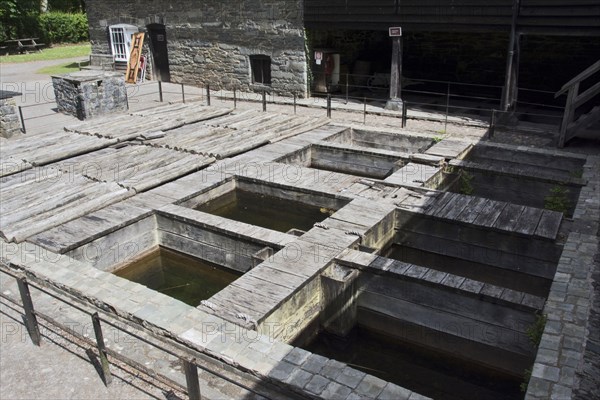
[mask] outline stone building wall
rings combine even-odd
[[[166,3],[158,0],[145,1],[89,0],[86,4],[90,28],[90,37],[93,53],[110,53],[108,26],[123,23],[137,26],[142,32],[150,22],[165,24],[171,82],[199,85],[211,84],[211,88],[238,88],[242,90],[271,90],[280,94],[295,92],[302,95],[306,94],[307,68],[306,63],[302,0],[244,0],[235,2],[179,0]],[[249,55],[265,55],[271,57],[271,70],[272,82],[270,86],[252,84]]]

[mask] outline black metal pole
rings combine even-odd
[[[208,83],[206,86],[206,87],[207,106],[209,106],[211,105],[210,91],[210,87]]]
[[[32,341],[36,346],[40,346],[41,339],[41,335],[39,330],[39,326],[36,318],[30,293],[29,289],[28,284],[25,278],[17,278],[17,282],[23,306],[25,313],[25,321],[27,330]]]
[[[102,332],[100,323],[100,319],[97,312],[92,315],[93,328],[94,329],[101,366],[104,378],[105,385],[108,386],[112,381],[112,374],[111,374],[105,345]]]
[[[492,138],[494,134],[495,128],[495,124],[496,124],[495,120],[495,116],[496,110],[494,109],[492,109],[492,115],[491,113],[490,123],[488,131],[488,138]]]
[[[448,114],[449,112],[450,93],[450,83],[448,83],[447,86],[447,100],[446,104],[445,123],[444,134],[447,133]]]
[[[201,396],[198,373],[196,364],[194,359],[189,361],[182,359],[182,362],[185,374],[187,387],[188,397],[191,400],[200,400]]]
[[[348,104],[349,100],[349,75],[347,72],[346,77],[346,99],[345,104]]]
[[[162,102],[163,102],[163,97],[162,86],[162,82],[160,81],[158,81],[159,95],[159,101]]]
[[[185,92],[184,85],[185,84],[181,83],[182,100],[182,101],[185,105],[186,102],[185,97]]]
[[[267,91],[263,90],[262,95],[262,104],[263,112],[266,112],[267,108],[266,96],[266,92]]]
[[[22,107],[20,106],[18,106],[18,108],[21,124],[21,131],[25,134],[26,134],[26,130],[24,118],[23,119]]]

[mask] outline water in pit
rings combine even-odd
[[[394,244],[383,254],[388,258],[437,270],[491,284],[543,297],[548,295],[552,281],[544,278],[496,267],[490,265],[462,259],[397,244]]]
[[[202,300],[208,299],[242,275],[241,273],[203,261],[176,251],[159,247],[158,249],[136,260],[115,272],[117,276],[136,282],[193,306],[198,306]]]
[[[314,341],[303,348],[314,353],[343,362],[356,369],[435,399],[451,400],[480,399],[498,400],[523,399],[523,394],[520,389],[521,379],[484,368],[480,366],[411,344],[405,343],[374,332],[362,327],[355,327],[347,337],[343,338],[323,332],[319,334]]]
[[[321,222],[331,215],[334,211],[326,208],[322,208],[300,202],[236,189],[196,207],[197,210],[242,222],[282,232],[287,232],[292,229],[307,231],[312,228],[315,223]]]

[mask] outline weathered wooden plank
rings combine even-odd
[[[485,208],[487,203],[488,203],[488,199],[476,197],[474,197],[475,200],[467,205],[456,218],[458,220],[469,224],[474,222],[479,215],[481,211]]]
[[[539,223],[543,210],[538,208],[526,207],[521,214],[521,215],[514,228],[514,231],[520,233],[527,235],[532,235],[535,231]]]
[[[443,209],[449,201],[451,201],[455,197],[454,193],[448,192],[444,192],[437,195],[435,199],[434,198],[433,203],[428,209],[424,210],[427,215],[435,215],[439,211]]]
[[[555,240],[558,234],[559,229],[563,218],[563,214],[558,212],[547,210],[543,210],[541,217],[534,234],[535,236],[547,239]]]
[[[439,217],[451,220],[457,220],[458,215],[460,215],[464,210],[469,208],[472,203],[477,202],[478,198],[472,196],[462,195],[458,195],[456,199],[451,208],[446,207],[444,213]]]
[[[484,206],[480,213],[473,223],[479,225],[487,227],[492,227],[496,220],[500,215],[508,203],[489,200]]]
[[[494,228],[509,231],[513,231],[516,225],[520,218],[521,214],[526,207],[521,205],[512,204],[508,203],[493,225]]]
[[[294,274],[273,268],[265,263],[262,263],[245,274],[245,276],[250,276],[262,281],[273,282],[281,286],[283,286],[291,290],[294,290],[303,285],[306,281],[305,279]],[[263,284],[259,282],[258,287]]]

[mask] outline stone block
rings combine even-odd
[[[366,375],[356,389],[356,392],[369,398],[376,398],[383,390],[387,384],[387,382],[371,375]]]
[[[390,383],[388,383],[376,399],[381,400],[405,400],[409,399],[409,398],[412,393],[411,391],[407,389],[397,385]]]
[[[351,389],[355,389],[366,375],[365,373],[349,367],[345,367],[341,372],[335,379],[335,381],[351,388]]]
[[[320,395],[325,389],[331,381],[328,379],[320,375],[314,375],[312,379],[308,383],[305,387],[306,390],[311,393],[316,395]]]

